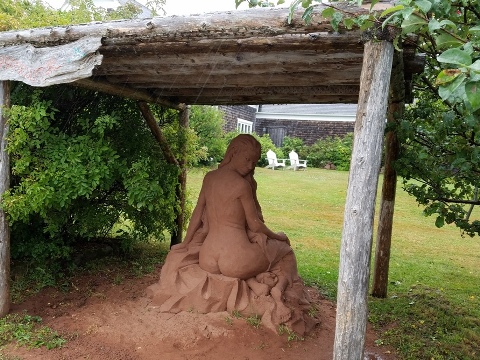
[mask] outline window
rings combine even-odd
[[[241,133],[248,133],[248,134],[252,133],[253,127],[253,122],[245,120],[238,118],[237,121],[237,131],[239,131]]]

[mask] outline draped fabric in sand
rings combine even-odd
[[[188,247],[174,246],[168,255],[162,269],[159,282],[147,288],[147,294],[152,300],[152,305],[158,306],[162,312],[177,313],[183,311],[203,313],[227,311],[231,313],[235,311],[246,317],[256,315],[260,317],[262,324],[273,331],[277,331],[282,322],[276,312],[277,307],[271,295],[261,296],[256,296],[244,280],[206,272],[199,267],[199,252],[201,244],[192,240]],[[318,321],[309,315],[313,311],[309,296],[302,281],[297,275],[287,287],[284,293],[284,303],[291,311],[291,318],[283,324],[301,336],[311,331]],[[269,246],[269,239],[263,237],[255,241],[259,246],[259,251],[264,251],[268,248],[275,249],[275,254],[270,253],[268,257],[271,263],[270,271],[275,273],[275,262],[284,256],[286,250],[279,250],[274,246]],[[253,237],[259,234],[249,234]]]

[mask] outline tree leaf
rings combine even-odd
[[[433,4],[429,1],[425,0],[416,0],[415,3],[415,4],[422,12],[426,14],[431,9],[432,5]]]
[[[344,21],[344,26],[348,29],[352,29],[355,24],[355,20],[351,18],[345,18]]]
[[[445,63],[459,65],[464,67],[468,66],[472,64],[472,59],[470,55],[466,52],[462,50],[457,48],[452,48],[454,49],[449,49],[444,52],[437,57],[437,60],[442,63]]]
[[[443,216],[439,216],[436,218],[435,225],[438,229],[439,228],[443,227],[445,222],[444,223],[444,218]]]
[[[471,105],[473,109],[473,111],[480,109],[480,81],[470,81],[466,83],[465,88],[467,98]]]
[[[456,79],[462,72],[458,69],[444,69],[439,73],[435,82],[436,85],[445,85],[450,82]]]
[[[456,78],[453,82],[447,83],[449,84],[445,86],[441,85],[439,88],[438,93],[439,91],[439,96],[444,100],[446,100],[463,84],[466,77],[467,76],[463,73],[456,77]]]
[[[472,65],[468,66],[469,69],[475,72],[480,72],[480,60],[476,60]]]
[[[447,33],[443,33],[435,37],[436,43],[437,43],[437,47],[441,49],[447,48],[455,48],[463,45],[463,42],[458,39]]]
[[[378,0],[372,0],[371,3],[370,7],[370,11],[372,10],[375,5],[380,1]],[[361,7],[361,4],[360,5]]]
[[[335,12],[332,17],[331,22],[332,26],[337,33],[338,31],[338,27],[343,18],[343,14],[339,12]]]
[[[440,23],[440,25],[442,28],[449,27],[454,31],[456,31],[456,24],[450,20],[442,20]]]
[[[471,33],[476,33],[480,32],[480,26],[475,26],[470,28],[467,30]]]
[[[303,0],[302,2],[302,6],[303,8],[307,8],[311,5],[312,1],[313,0]]]
[[[336,12],[335,11],[332,7],[328,7],[322,11],[321,15],[325,18],[330,18],[334,16],[332,15]]]
[[[427,24],[427,21],[422,17],[416,14],[412,14],[405,19],[404,20],[401,25],[403,33],[411,33],[415,32],[423,26]]]
[[[309,6],[304,12],[302,16],[302,18],[305,22],[306,24],[310,24],[311,22],[313,11],[313,6]]]
[[[431,19],[428,24],[429,33],[433,34],[435,31],[441,29],[441,25],[439,21],[435,19]]]
[[[381,13],[380,18],[382,18],[391,13],[399,11],[404,9],[404,6],[402,5],[398,5],[393,7],[388,8]]]

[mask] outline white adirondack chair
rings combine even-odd
[[[266,155],[267,155],[268,165],[264,168],[270,168],[273,170],[277,169],[275,168],[280,168],[285,169],[286,165],[285,160],[287,159],[277,159],[276,153],[269,149]]]
[[[300,160],[298,154],[293,150],[289,153],[290,167],[288,168],[293,168],[294,171],[301,169],[306,170],[307,166],[307,160]]]

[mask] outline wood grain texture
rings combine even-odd
[[[378,42],[368,41],[365,46],[365,51],[354,135],[354,142],[350,168],[341,245],[337,300],[337,311],[334,356],[334,360],[363,360],[363,353],[367,320],[367,302],[369,278],[369,270],[372,242],[376,194],[381,161],[383,138],[386,120],[387,101],[394,48],[392,44],[385,41]]]
[[[304,9],[298,9],[291,23],[287,22],[289,8],[260,8],[231,12],[218,12],[200,15],[160,17],[139,20],[117,21],[15,31],[0,33],[0,45],[4,50],[19,46],[33,46],[37,52],[61,52],[60,46],[67,46],[87,37],[101,38],[101,44],[94,56],[102,56],[101,63],[96,63],[91,74],[87,73],[72,84],[111,94],[159,104],[180,109],[186,104],[223,105],[294,103],[357,103],[363,57],[363,33],[359,28],[333,30],[329,19],[320,17],[325,5],[317,5],[311,23],[306,25],[301,17]],[[412,46],[405,46],[406,70],[417,73],[424,63],[416,57]],[[343,4],[351,15],[366,13],[365,9]],[[18,74],[11,73],[4,79],[15,80]]]

